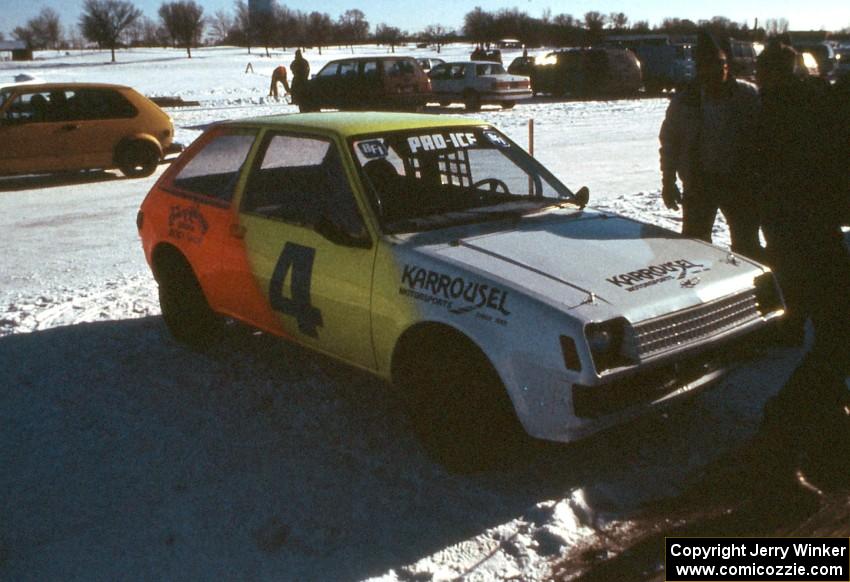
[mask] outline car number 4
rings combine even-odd
[[[310,299],[310,291],[312,279],[312,272],[316,249],[288,242],[284,247],[278,260],[270,283],[269,294],[271,306],[276,311],[295,317],[301,332],[312,337],[319,337],[317,328],[323,326],[321,311],[312,305]],[[292,272],[290,287],[291,297],[283,296],[283,285],[291,268]]]

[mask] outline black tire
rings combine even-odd
[[[211,309],[197,279],[188,263],[181,257],[171,254],[159,267],[158,280],[159,298],[163,319],[171,335],[179,342],[197,349],[205,349],[211,347],[222,335],[224,320]]]
[[[160,160],[160,155],[156,147],[151,144],[139,141],[134,141],[122,147],[117,156],[118,166],[121,172],[127,177],[133,178],[150,176],[156,169]]]
[[[512,101],[505,101],[500,104],[502,109],[509,110],[513,108],[516,104],[516,102]]]
[[[484,354],[474,344],[458,333],[446,328],[439,328],[413,342],[404,364],[400,365],[397,382],[405,392],[405,401],[413,427],[427,455],[452,472],[466,473],[508,465],[516,461],[527,437],[515,415],[513,406],[497,373]]]
[[[465,109],[468,111],[479,111],[481,107],[480,95],[474,91],[468,91],[463,95]]]

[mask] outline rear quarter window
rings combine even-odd
[[[122,119],[135,117],[138,113],[137,109],[128,101],[126,97],[117,91],[106,89],[79,89],[67,100],[68,119],[78,120]]]
[[[232,199],[239,177],[241,169],[250,151],[256,136],[254,131],[243,130],[221,131],[210,138],[177,173],[170,184],[182,192],[199,195],[227,203]]]

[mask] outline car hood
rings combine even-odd
[[[751,286],[753,277],[765,271],[763,267],[740,256],[701,241],[684,238],[670,231],[622,217],[593,211],[577,212],[560,211],[524,219],[509,230],[477,233],[461,237],[448,244],[429,247],[425,252],[464,269],[485,275],[519,292],[535,296],[564,310],[587,305],[629,316],[633,322],[715,299]]]

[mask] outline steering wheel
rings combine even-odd
[[[500,189],[505,194],[509,194],[510,190],[505,182],[497,178],[486,178],[473,183],[471,187],[476,190],[483,186],[489,186],[489,193],[499,193]]]

